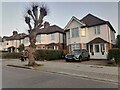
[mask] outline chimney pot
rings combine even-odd
[[[45,21],[44,26],[44,28],[46,28],[50,26],[49,22]]]
[[[19,33],[17,31],[13,31],[13,35],[17,35]]]

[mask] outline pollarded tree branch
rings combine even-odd
[[[32,7],[32,11],[35,17],[36,22],[38,19],[38,6],[37,5],[33,5]]]
[[[30,23],[30,17],[26,16],[25,19],[25,21],[28,25],[30,30],[32,30],[32,27]]]
[[[31,10],[28,10],[27,13],[31,16],[35,23],[35,17],[33,15]]]

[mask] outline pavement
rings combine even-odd
[[[86,78],[91,79],[103,81],[113,82],[114,83],[118,83],[118,67],[101,66],[99,65],[92,65],[92,64],[90,65],[79,63],[62,62],[48,61],[37,61],[38,64],[43,64],[43,66],[35,67],[31,67],[23,66],[28,63],[27,61],[23,62],[22,62],[19,60],[3,60],[3,64],[16,67],[20,67],[28,69],[32,69],[42,71],[54,73],[57,73],[66,75],[70,75],[78,77]]]

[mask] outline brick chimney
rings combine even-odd
[[[45,21],[44,26],[44,28],[46,28],[50,26],[49,22]]]
[[[17,31],[13,31],[13,35],[17,35],[19,33]]]

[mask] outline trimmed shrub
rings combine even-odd
[[[109,49],[108,58],[110,61],[113,57],[115,60],[116,64],[120,64],[120,49],[118,48],[114,48],[110,50]]]
[[[35,54],[37,60],[52,60],[61,59],[64,54],[65,53],[61,50],[37,50]]]
[[[2,58],[5,59],[15,59],[20,58],[20,53],[2,53]]]

